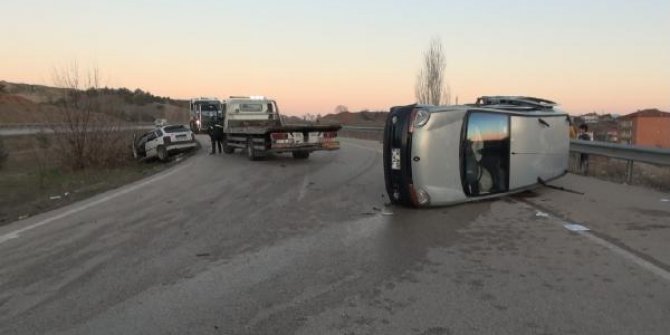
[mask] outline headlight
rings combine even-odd
[[[199,125],[200,125],[201,121],[200,123],[200,120],[196,120],[196,124]]]
[[[420,188],[419,187],[416,191],[416,198],[418,205],[423,206],[428,205],[430,202],[430,197],[428,193],[424,190]]]
[[[413,124],[415,128],[419,128],[425,125],[429,120],[431,115],[427,110],[423,109],[419,109],[415,115],[413,122]]]
[[[417,207],[421,207],[426,206],[430,204],[431,200],[430,196],[427,191],[423,190],[422,188],[416,187],[413,184],[409,184],[409,190],[410,200],[413,205]]]

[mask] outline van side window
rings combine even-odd
[[[509,163],[510,147],[509,116],[504,114],[481,112],[471,112],[467,118],[466,133],[464,139],[462,154],[462,174],[465,193],[470,196],[475,196],[505,192],[509,190]]]

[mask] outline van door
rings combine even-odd
[[[530,116],[511,116],[511,145],[510,168],[510,188],[514,189],[526,187],[537,183],[539,178],[547,180],[563,175],[567,169],[569,150],[569,125],[565,115],[551,116]]]

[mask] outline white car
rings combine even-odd
[[[190,129],[183,125],[166,125],[154,129],[138,137],[134,133],[132,146],[133,156],[137,159],[157,158],[162,161],[166,161],[170,155],[179,152],[189,151],[195,149],[197,145],[194,135]]]

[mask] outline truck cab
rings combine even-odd
[[[199,97],[201,98],[195,98],[190,100],[189,108],[190,116],[190,120],[189,124],[191,129],[194,133],[201,133],[205,132],[211,122],[212,122],[218,117],[222,117],[222,105],[218,98]]]
[[[281,126],[278,107],[276,101],[263,97],[231,97],[223,103],[223,108],[225,117],[223,125],[225,131],[229,131],[241,128],[268,127],[272,127]]]

